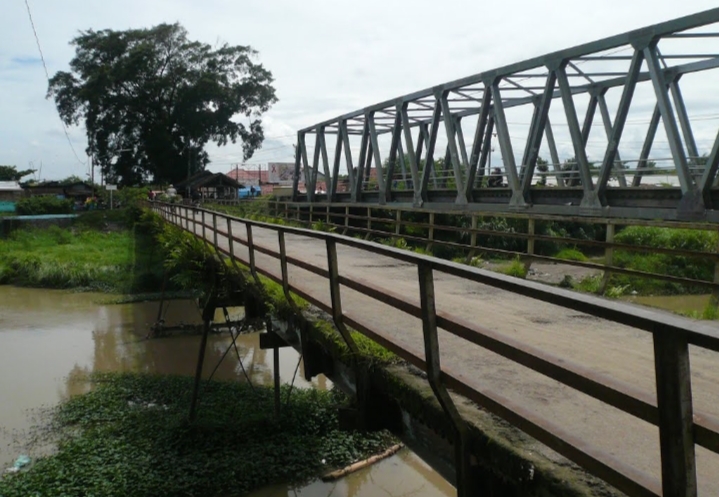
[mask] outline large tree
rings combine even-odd
[[[222,146],[241,139],[245,158],[250,158],[264,139],[261,116],[276,100],[272,74],[256,61],[256,53],[251,47],[223,45],[216,47],[188,40],[186,30],[178,24],[162,24],[152,28],[121,31],[106,30],[81,32],[71,43],[77,50],[70,64],[70,72],[59,71],[49,82],[48,98],[53,97],[63,122],[69,125],[85,124],[90,152],[110,180],[131,186],[150,179],[156,182],[177,182],[202,169],[210,162],[204,147],[210,140]]]

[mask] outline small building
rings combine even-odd
[[[254,186],[263,195],[271,195],[276,185],[270,182],[270,175],[267,170],[257,169],[244,169],[237,167],[225,173],[230,177],[241,183],[247,187]]]
[[[0,212],[14,212],[16,202],[23,197],[23,190],[17,181],[0,181]]]
[[[64,183],[57,181],[48,181],[42,183],[31,185],[25,187],[25,194],[29,196],[48,195],[53,195],[62,198],[70,199],[76,202],[83,202],[89,197],[95,194],[92,184],[80,181],[72,183]]]
[[[222,173],[214,173],[205,170],[197,173],[189,178],[174,185],[177,193],[185,198],[214,199],[234,199],[238,198],[238,190],[245,187],[234,179]]]

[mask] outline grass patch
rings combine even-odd
[[[26,472],[0,479],[0,495],[11,497],[32,495],[173,496],[217,496],[240,495],[270,484],[303,481],[326,469],[344,465],[384,449],[395,441],[385,432],[364,434],[340,431],[335,406],[346,400],[340,393],[293,389],[288,407],[283,407],[279,420],[273,417],[273,390],[268,387],[250,388],[247,384],[232,382],[205,382],[196,424],[187,421],[193,379],[189,377],[170,377],[115,373],[92,375],[91,380],[96,387],[89,393],[72,399],[59,407],[54,417],[63,434],[57,454],[39,460]],[[286,398],[288,392],[285,388],[281,398]]]
[[[133,255],[133,238],[128,230],[106,233],[89,230],[69,230],[53,226],[46,229],[15,230],[0,246],[0,283],[10,283],[27,286],[54,288],[80,288],[98,291],[122,291],[131,288]]]
[[[602,285],[602,276],[588,276],[573,284],[574,289],[587,293],[596,294],[600,293]]]
[[[589,259],[580,251],[576,249],[572,248],[565,248],[558,252],[554,257],[564,260],[584,262]]]
[[[695,311],[681,312],[681,314],[694,319],[709,320],[719,320],[719,301],[712,297],[709,301],[701,311]]]
[[[617,266],[636,270],[707,281],[712,281],[714,273],[714,262],[709,258],[662,254],[621,250],[616,250],[614,256],[614,262]],[[615,242],[652,247],[672,248],[708,252],[715,252],[719,243],[719,233],[709,231],[645,227],[627,227],[615,236]],[[619,286],[626,286],[644,295],[660,295],[698,293],[706,291],[704,287],[698,287],[670,282],[620,275],[613,275],[613,281]]]
[[[527,269],[523,262],[519,258],[515,258],[511,263],[498,267],[497,270],[499,272],[511,276],[519,278],[526,278],[527,273]]]

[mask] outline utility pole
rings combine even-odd
[[[91,178],[92,196],[94,199],[95,195],[94,172],[94,168],[92,152],[91,152],[89,156],[89,162],[91,170]]]

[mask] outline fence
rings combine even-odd
[[[341,229],[343,234],[360,233],[375,237],[401,237],[408,241],[425,244],[428,250],[434,245],[443,246],[466,251],[468,260],[479,252],[504,256],[521,257],[528,267],[534,261],[559,263],[604,271],[603,292],[606,288],[611,273],[640,278],[646,278],[702,288],[719,296],[719,242],[715,252],[700,251],[680,248],[656,247],[614,242],[614,236],[619,226],[642,226],[719,232],[717,225],[709,223],[673,222],[637,220],[610,220],[599,218],[570,218],[563,216],[526,215],[509,213],[480,213],[464,216],[470,222],[470,226],[456,226],[437,222],[437,216],[457,214],[445,211],[419,212],[428,219],[424,222],[406,220],[408,214],[417,215],[417,211],[387,207],[380,209],[370,207],[318,205],[303,206],[287,202],[269,201],[270,212],[274,215],[284,217],[309,226],[316,222],[321,222],[329,228]],[[618,250],[689,257],[713,263],[715,268],[713,281],[638,270],[614,265],[614,254]],[[536,224],[543,221],[572,222],[604,226],[606,234],[605,241],[559,236],[544,235],[535,233]],[[603,262],[562,259],[536,253],[537,242],[548,242],[563,246],[582,246],[594,250],[602,250],[604,254]],[[479,220],[484,217],[507,219],[521,219],[526,221],[524,232],[493,230],[479,227]],[[482,237],[494,237],[525,240],[524,251],[500,249],[482,245]],[[469,243],[439,239],[437,235],[442,232],[469,235]],[[425,237],[407,234],[405,228],[418,228],[426,233]],[[238,205],[229,202],[222,205]]]
[[[719,353],[719,334],[715,328],[683,318],[564,290],[341,235],[242,219],[203,209],[176,205],[154,203],[152,208],[167,220],[212,244],[216,251],[244,264],[258,281],[260,274],[282,285],[286,298],[293,304],[292,292],[331,315],[340,333],[351,347],[352,342],[346,327],[351,327],[427,373],[430,384],[444,410],[455,426],[460,454],[456,462],[458,495],[470,495],[463,483],[469,467],[465,425],[448,394],[449,388],[510,423],[593,474],[631,496],[697,497],[695,443],[719,455],[719,421],[704,413],[694,411],[691,392],[689,344]],[[439,311],[435,307],[434,273],[447,274],[623,324],[653,334],[656,401],[649,393],[572,362],[571,358],[555,356],[476,324]],[[495,392],[483,391],[472,386],[451,366],[441,365],[438,338],[438,328],[495,353],[653,425],[658,427],[661,453],[661,480],[637,470],[571,435],[553,420],[542,417]],[[359,280],[342,277],[337,259],[338,244],[417,266],[421,302]],[[385,333],[364,324],[362,318],[342,310],[341,287],[354,290],[423,320],[424,358],[409,351]],[[289,234],[317,240],[326,245],[327,269],[287,255],[285,237]],[[332,303],[315,298],[309,289],[288,279],[289,264],[327,279]],[[253,242],[253,229],[270,230],[278,235],[278,251]],[[256,252],[269,256],[279,262],[279,274],[271,268],[257,266],[255,259]],[[248,248],[246,258],[236,252],[236,244]],[[244,227],[244,237],[233,231],[237,224]]]

